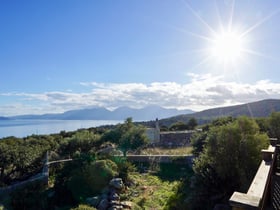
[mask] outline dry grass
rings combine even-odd
[[[192,153],[192,147],[190,146],[186,147],[170,148],[161,148],[157,147],[153,148],[147,148],[143,150],[140,151],[140,154],[143,155],[191,155]]]

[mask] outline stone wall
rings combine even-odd
[[[185,146],[190,146],[190,141],[192,134],[196,131],[172,131],[168,132],[161,132],[160,134],[160,138],[159,145],[162,146],[174,147]]]

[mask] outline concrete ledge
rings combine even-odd
[[[234,192],[234,193],[231,197],[229,201],[231,206],[234,206],[235,209],[244,209],[244,206],[246,206],[246,210],[247,209],[253,210],[258,209],[259,205],[261,199],[260,198],[255,196],[242,193],[236,192]]]
[[[272,166],[272,162],[266,163],[268,162],[262,161],[256,174],[252,183],[251,184],[249,189],[247,193],[248,194],[259,197],[263,197],[267,182],[269,181],[270,177],[270,170]]]
[[[264,150],[262,150],[263,159],[264,159],[261,163],[255,176],[246,194],[238,192],[234,192],[229,201],[231,206],[233,210],[240,210],[259,209],[263,206],[266,199],[268,187],[270,183],[270,180],[273,169],[273,167],[275,156],[276,147],[270,145],[268,149]]]

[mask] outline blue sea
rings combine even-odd
[[[34,134],[47,134],[58,133],[61,131],[73,131],[78,129],[85,128],[95,127],[103,125],[114,125],[122,122],[123,121],[105,120],[0,120],[0,138],[6,137],[8,136],[23,137]]]

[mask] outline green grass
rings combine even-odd
[[[177,206],[182,205],[182,204],[188,195],[189,181],[193,173],[191,169],[172,164],[160,164],[158,167],[158,171],[151,173],[142,173],[135,172],[129,174],[129,179],[133,184],[125,192],[122,197],[135,203],[143,209],[148,210],[159,210],[161,209],[170,210]],[[184,210],[185,208],[179,208]]]
[[[128,198],[133,202],[137,204],[144,209],[163,209],[163,207],[167,205],[167,200],[168,202],[169,198],[175,195],[178,187],[179,185],[179,181],[164,181],[162,180],[158,177],[154,175],[134,173],[130,175],[130,179],[131,178],[135,184],[135,185],[128,189],[126,193]]]

